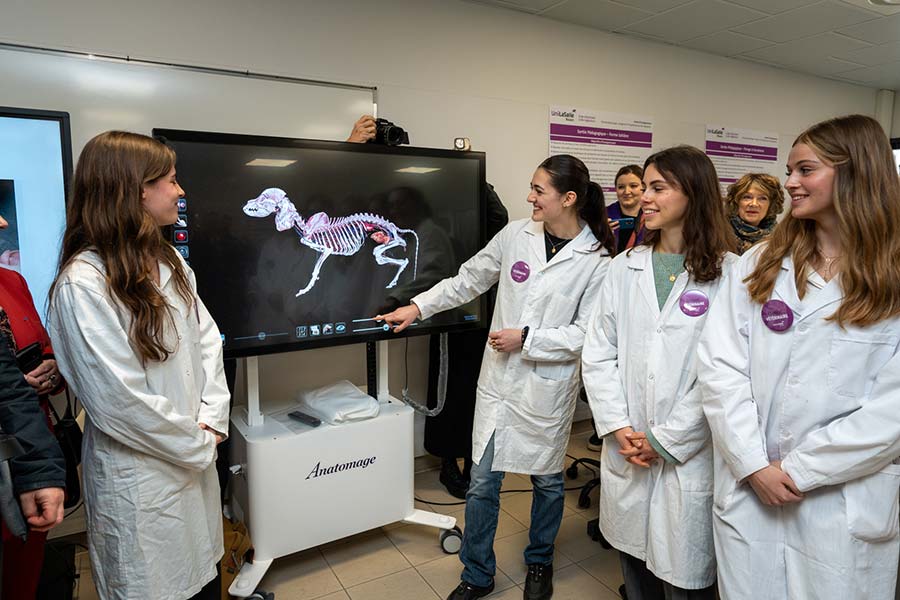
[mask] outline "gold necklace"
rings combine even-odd
[[[817,253],[823,262],[822,267],[825,272],[824,278],[829,281],[832,277],[832,269],[835,262],[842,257],[842,253],[834,256],[828,256],[823,252],[821,248],[817,247]]]
[[[666,266],[662,260],[659,261],[661,267],[664,269],[665,273],[668,273],[668,282],[674,283],[677,279],[678,274],[680,274],[684,270],[674,272],[670,271]]]
[[[545,231],[545,233],[547,236],[547,240],[551,247],[551,254],[555,254],[558,248],[562,246],[566,243],[572,240],[568,239],[556,238],[560,240],[557,244],[553,242],[552,238],[555,237]]]

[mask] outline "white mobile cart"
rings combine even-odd
[[[247,525],[254,548],[253,561],[245,563],[229,590],[230,594],[243,598],[252,594],[274,559],[397,521],[432,526],[442,530],[439,540],[446,553],[457,553],[462,542],[455,518],[414,508],[414,474],[413,409],[391,396],[387,388],[388,376],[387,341],[378,342],[377,395],[380,405],[380,414],[373,419],[338,425],[323,424],[316,428],[283,419],[284,411],[264,416],[260,409],[258,363],[255,357],[246,359],[247,407],[235,409],[231,422],[232,457],[232,511]],[[369,349],[370,387],[375,385],[374,348]]]

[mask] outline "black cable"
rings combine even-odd
[[[414,495],[414,500],[420,502],[436,506],[454,506],[465,505],[466,501],[443,503],[445,502],[434,502],[422,499]],[[499,494],[516,493],[523,493],[532,492],[534,489],[514,489],[512,490],[500,490]],[[577,491],[583,489],[584,484],[579,486],[568,488],[563,487],[565,492],[572,491]],[[597,477],[596,471],[590,466],[584,463],[580,464],[592,472],[595,478]],[[565,456],[571,459],[575,462],[579,461],[579,459],[567,453]],[[583,457],[587,459],[591,457]]]
[[[455,502],[447,503],[430,501],[414,496],[414,500],[431,505],[438,506],[454,506],[465,505],[466,501]],[[533,492],[533,488],[531,489],[500,490],[499,494],[518,493],[524,493]],[[578,487],[564,488],[564,492],[581,490],[584,486],[576,486]]]
[[[78,502],[75,507],[74,507],[64,514],[64,518],[66,518],[73,514],[77,511],[82,507],[84,500],[83,502],[83,499]]]

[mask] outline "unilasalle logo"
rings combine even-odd
[[[574,108],[570,111],[562,109],[551,109],[551,117],[560,117],[570,121],[574,121],[576,114],[576,110]]]
[[[335,473],[356,469],[364,469],[375,463],[377,458],[376,456],[372,456],[342,463],[338,463],[322,467],[321,461],[317,462],[315,466],[310,472],[305,479],[307,480],[334,474]]]

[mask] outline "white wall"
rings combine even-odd
[[[828,117],[854,112],[874,114],[875,90],[560,23],[510,11],[453,0],[348,0],[327,2],[310,0],[200,0],[184,1],[83,0],[79,2],[4,0],[0,30],[1,41],[285,74],[296,76],[378,85],[380,113],[409,129],[414,145],[448,147],[455,135],[467,135],[476,149],[488,152],[488,174],[515,219],[528,215],[524,199],[533,168],[547,155],[547,105],[556,104],[651,115],[656,119],[655,142],[659,147],[681,142],[702,144],[705,123],[780,132],[784,158],[793,137],[809,124]],[[338,372],[358,382],[363,381],[361,348],[343,348],[267,360],[261,367],[265,384],[274,395],[287,396],[297,384],[315,385],[332,379]],[[422,339],[411,342],[411,389],[421,397],[427,347]],[[392,351],[398,360],[403,349],[396,343]],[[396,367],[393,380],[403,377]]]
[[[892,131],[891,138],[900,138],[900,89],[895,94],[895,100],[893,116]]]

